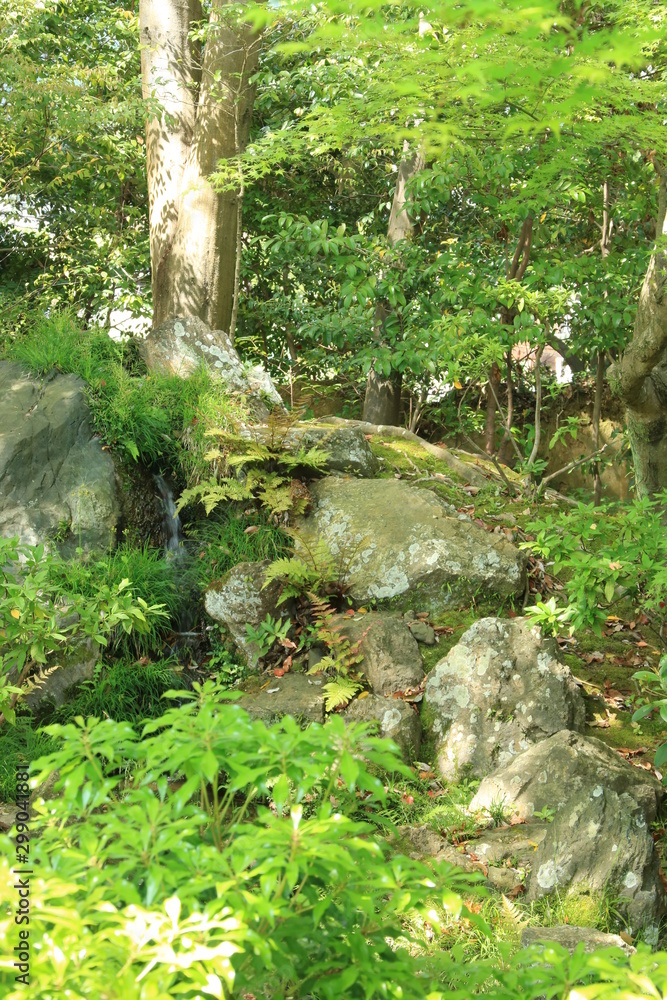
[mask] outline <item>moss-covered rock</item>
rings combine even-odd
[[[240,432],[241,436],[258,441],[291,454],[295,454],[302,449],[306,450],[316,447],[328,453],[327,467],[329,471],[335,471],[371,479],[379,470],[379,463],[362,431],[354,426],[334,426],[310,422],[296,422],[284,428],[261,424],[243,428]]]
[[[113,461],[93,432],[83,383],[74,375],[53,375],[40,379],[27,375],[19,364],[0,361],[0,533],[6,537],[18,535],[23,543],[33,545],[56,538],[64,550],[78,546],[104,550],[115,544],[119,513]]]
[[[303,674],[291,673],[279,678],[272,677],[258,692],[246,694],[240,701],[241,706],[252,716],[268,723],[284,716],[288,715],[304,722],[323,722],[325,714],[322,688],[324,683],[321,678],[310,678]]]
[[[359,651],[363,658],[359,666],[360,671],[367,677],[374,694],[386,695],[418,686],[424,678],[424,672],[419,647],[401,615],[388,613],[368,613],[351,618],[345,617],[334,619],[334,625]]]
[[[299,519],[296,528],[296,548],[314,548],[322,539],[338,560],[350,583],[350,595],[358,605],[369,601],[390,602],[397,607],[419,606],[426,608],[439,608],[480,591],[505,596],[522,593],[525,585],[525,555],[500,536],[488,533],[431,493],[395,480],[380,479],[367,481],[328,477],[312,485],[313,510],[307,517]]]

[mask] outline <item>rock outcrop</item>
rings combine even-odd
[[[315,506],[308,516],[299,520],[296,526],[296,548],[298,553],[300,540],[312,548],[322,539],[341,562],[350,582],[350,596],[358,604],[373,600],[404,607],[417,602],[423,608],[441,607],[480,591],[506,596],[523,592],[525,581],[525,555],[503,538],[488,533],[427,490],[417,488],[396,480],[380,479],[366,481],[328,476],[310,486]]]
[[[585,708],[582,694],[568,667],[559,660],[556,641],[543,637],[539,628],[520,618],[508,620],[487,618],[476,622],[429,674],[424,695],[424,723],[435,736],[438,770],[445,779],[451,780],[468,773],[481,778],[529,747],[563,729],[581,730],[585,722]]]
[[[32,545],[57,539],[65,552],[81,544],[84,548],[107,549],[115,543],[119,514],[113,461],[93,432],[83,382],[73,375],[54,375],[41,378],[29,376],[17,363],[0,362],[0,533],[6,537],[18,535],[23,543]]]
[[[380,465],[362,431],[354,426],[332,426],[313,422],[296,422],[285,427],[258,424],[243,428],[239,432],[243,437],[276,447],[291,454],[316,447],[328,453],[327,467],[329,471],[340,472],[364,478],[371,478],[379,472]]]
[[[174,318],[149,332],[144,340],[139,342],[139,349],[149,369],[165,375],[190,376],[203,362],[225,385],[231,394],[244,395],[251,419],[264,420],[273,406],[283,409],[283,403],[269,375],[261,365],[249,366],[243,364],[228,335],[223,331],[210,329],[205,322],[197,318]]]
[[[565,730],[533,746],[484,779],[470,805],[470,812],[501,806],[508,812],[527,819],[547,809],[551,813],[545,837],[538,847],[527,883],[527,900],[533,900],[557,890],[561,894],[577,887],[600,893],[608,888],[616,893],[634,931],[645,925],[655,925],[666,909],[665,895],[659,875],[659,863],[649,828],[657,817],[664,789],[649,773],[630,765],[605,743]]]
[[[419,686],[424,677],[423,665],[418,645],[409,628],[400,615],[372,612],[351,618],[341,617],[334,619],[333,624],[341,634],[348,638],[353,647],[358,644],[358,651],[363,657],[358,669],[366,676],[373,693],[380,695],[387,695]]]
[[[524,928],[521,935],[521,947],[528,947],[539,944],[558,944],[571,953],[582,943],[585,953],[591,953],[604,948],[619,948],[626,954],[632,954],[636,952],[635,948],[618,935],[605,933],[589,927],[582,927],[570,925],[562,925],[549,927],[534,927]]]
[[[281,612],[277,607],[281,586],[277,581],[273,581],[264,589],[265,573],[270,560],[257,562],[237,563],[219,583],[211,585],[205,595],[204,601],[206,610],[212,618],[225,626],[241,654],[251,669],[256,669],[260,655],[257,646],[247,638],[246,623],[257,628],[267,615],[280,618]]]
[[[347,709],[344,714],[346,721],[377,723],[378,735],[391,739],[397,744],[405,761],[410,764],[417,758],[421,744],[421,725],[419,715],[411,705],[399,699],[391,699],[368,693],[366,696],[356,699]]]
[[[241,707],[253,717],[269,723],[287,714],[303,722],[314,722],[323,723],[325,715],[323,688],[325,681],[320,677],[311,677],[298,673],[289,673],[280,678],[271,678],[269,683],[263,686],[262,690],[245,694],[240,702]]]

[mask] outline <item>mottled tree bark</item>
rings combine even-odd
[[[375,424],[397,425],[399,419],[402,376],[400,372],[394,371],[387,376],[377,372],[371,367],[367,380],[363,411],[363,420]],[[424,169],[425,161],[422,152],[416,152],[412,156],[404,158],[400,163],[388,225],[387,240],[393,246],[403,239],[408,239],[412,236],[414,227],[407,210],[409,199],[407,188],[409,181],[418,173]],[[387,310],[380,306],[376,311],[376,338],[381,339],[383,326],[389,314]],[[408,144],[404,143],[404,153],[408,153]]]
[[[140,0],[143,96],[155,99],[164,110],[147,124],[147,147],[154,327],[173,317],[199,317],[212,328],[230,332],[233,315],[242,176],[232,190],[217,192],[210,181],[220,160],[232,160],[244,150],[248,140],[254,93],[250,80],[258,67],[259,39],[249,26],[229,25],[224,18],[226,4],[220,0],[214,3],[200,72],[197,63],[198,55],[188,38],[188,32],[202,15],[199,0]]]
[[[667,488],[667,218],[665,210],[667,203],[667,172],[662,165],[655,163],[660,179],[659,203],[656,232],[657,243],[651,258],[640,296],[633,336],[621,358],[609,371],[609,381],[627,405],[627,422],[634,462],[636,486],[640,496],[651,496]]]

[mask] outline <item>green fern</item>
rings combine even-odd
[[[183,491],[176,505],[176,510],[180,511],[189,503],[199,501],[203,504],[207,515],[211,513],[219,503],[230,501],[245,501],[252,499],[252,495],[244,484],[235,480],[207,480]]]
[[[322,689],[325,696],[325,708],[328,713],[338,708],[347,705],[362,688],[362,683],[344,675],[339,675],[334,679],[325,684]]]
[[[263,589],[276,579],[282,584],[282,592],[276,604],[281,604],[290,599],[299,597],[317,585],[319,581],[319,575],[317,570],[296,557],[284,558],[276,560],[267,567]]]

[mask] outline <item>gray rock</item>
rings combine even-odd
[[[567,666],[559,661],[555,640],[543,638],[539,628],[520,618],[509,620],[486,618],[476,622],[429,674],[424,695],[424,723],[435,736],[439,773],[449,781],[467,772],[482,778],[496,767],[504,765],[531,745],[563,729],[581,730],[585,722],[585,708],[582,695]]]
[[[490,828],[477,838],[466,843],[466,850],[494,866],[510,861],[515,867],[532,868],[537,850],[546,835],[547,823],[524,823],[511,826]]]
[[[18,807],[10,804],[0,803],[0,832],[7,833],[11,831],[16,821],[16,817],[18,813]]]
[[[271,560],[265,560],[257,562],[237,564],[230,570],[219,584],[212,584],[204,596],[205,609],[212,618],[225,626],[250,669],[256,669],[260,655],[257,646],[248,640],[245,627],[247,623],[256,629],[268,614],[277,619],[287,615],[284,607],[278,608],[277,604],[282,586],[275,580],[264,589],[265,572]]]
[[[379,463],[362,431],[355,427],[326,425],[315,422],[300,422],[291,425],[283,430],[279,427],[275,429],[265,424],[242,428],[240,434],[245,437],[265,443],[279,444],[281,449],[293,454],[302,449],[306,450],[316,447],[329,453],[327,464],[328,471],[335,471],[365,478],[372,478],[379,470]]]
[[[394,740],[399,748],[406,763],[412,763],[419,752],[421,743],[421,724],[419,714],[408,704],[400,699],[390,699],[371,694],[357,699],[345,710],[345,721],[366,722],[377,722],[380,736]]]
[[[46,669],[55,668],[45,679],[41,685],[24,696],[21,702],[35,713],[47,703],[58,707],[68,701],[82,683],[93,679],[96,665],[100,657],[100,646],[89,639],[78,639],[60,655],[51,657]]]
[[[604,948],[614,947],[619,948],[628,955],[636,953],[635,948],[618,935],[605,933],[592,928],[567,925],[551,927],[536,927],[524,928],[521,935],[521,947],[527,947],[541,943],[551,944],[556,943],[573,953],[579,944],[583,943],[585,953],[591,953]]]
[[[650,832],[663,796],[662,786],[650,774],[629,764],[603,742],[565,730],[531,747],[484,780],[470,805],[471,813],[500,802],[520,816],[529,818],[547,808],[556,811],[537,850],[527,886],[527,900],[533,900],[557,890],[561,893],[577,888],[601,893],[608,887],[619,895],[621,904],[635,930],[648,923],[655,923],[666,910],[665,894],[659,876],[659,862]]]
[[[424,677],[423,665],[417,642],[401,617],[393,614],[371,612],[354,618],[336,617],[332,624],[354,645],[359,644],[358,649],[363,657],[358,669],[367,677],[374,694],[385,695],[419,686]]]
[[[223,331],[210,329],[205,322],[197,318],[174,318],[149,332],[145,339],[139,342],[139,349],[149,369],[162,374],[186,377],[194,373],[203,362],[226,385],[230,392],[245,396],[251,418],[259,420],[263,419],[269,414],[269,407],[277,406],[282,409],[283,403],[270,377],[261,365],[251,367],[243,364],[228,335]]]
[[[424,621],[409,621],[409,627],[413,636],[418,642],[428,646],[434,646],[436,643],[436,635],[434,629]]]
[[[303,721],[323,723],[325,715],[323,688],[325,681],[319,677],[310,677],[297,673],[289,673],[280,678],[272,678],[268,685],[256,693],[247,693],[238,703],[253,717],[269,722],[287,715]]]
[[[402,827],[399,830],[407,845],[406,852],[414,860],[426,860],[431,859],[437,862],[446,862],[459,868],[470,874],[483,875],[491,888],[503,893],[510,892],[522,883],[522,875],[514,869],[485,864],[479,861],[475,861],[463,850],[452,845],[428,826]]]
[[[396,480],[380,479],[366,481],[328,477],[313,484],[311,488],[314,504],[312,512],[296,524],[296,550],[301,540],[312,548],[321,538],[341,562],[351,584],[350,595],[359,604],[370,600],[391,601],[397,607],[405,607],[417,598],[425,609],[443,606],[466,597],[478,590],[503,596],[523,592],[525,580],[525,555],[503,538],[488,533],[469,521],[463,522],[433,493]]]
[[[72,550],[76,547],[107,549],[114,544],[119,515],[113,461],[93,433],[82,381],[73,375],[48,376],[42,379],[27,375],[19,364],[0,361],[0,532],[4,537],[19,536],[22,543],[32,545],[67,536]]]

